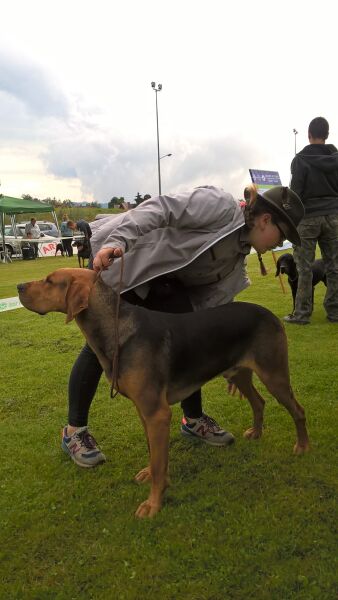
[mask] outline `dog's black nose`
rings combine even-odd
[[[23,283],[19,283],[18,285],[17,283],[17,288],[18,292],[23,292],[25,288],[25,285],[27,284]]]

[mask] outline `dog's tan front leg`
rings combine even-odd
[[[149,464],[148,466],[139,471],[136,475],[134,479],[138,484],[142,484],[151,481],[151,468]],[[150,449],[148,433],[147,429],[147,425],[142,413],[141,412],[137,405],[136,408],[143,426],[147,442],[148,450],[150,456]]]
[[[161,509],[163,494],[168,484],[167,480],[168,464],[168,454],[171,414],[171,411],[168,405],[163,403],[157,411],[149,416],[144,416],[149,440],[150,455],[151,488],[149,498],[140,504],[135,514],[138,518],[152,517]]]

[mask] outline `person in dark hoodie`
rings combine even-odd
[[[294,247],[294,256],[298,272],[298,287],[294,314],[284,317],[285,322],[304,325],[309,323],[313,308],[312,303],[312,268],[315,258],[316,246],[318,242],[325,264],[327,283],[327,289],[324,301],[327,318],[330,322],[338,323],[338,150],[333,144],[325,144],[329,134],[329,122],[321,116],[311,120],[308,130],[308,137],[310,144],[303,148],[294,158],[291,165],[291,189],[298,194],[302,201],[305,209],[305,216],[300,222],[297,229],[301,239],[301,246]]]

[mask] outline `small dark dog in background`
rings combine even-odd
[[[55,257],[60,250],[62,256],[64,256],[64,248],[62,242],[58,242],[60,243],[57,243],[55,253]]]
[[[292,292],[293,302],[293,313],[295,309],[295,301],[298,285],[298,273],[295,261],[293,255],[289,253],[285,253],[278,258],[276,265],[276,277],[282,274],[286,274],[288,277],[288,282]],[[323,259],[318,259],[314,261],[312,269],[313,276],[312,283],[312,306],[314,302],[314,288],[319,282],[323,282],[326,287],[326,277],[324,263]]]
[[[77,248],[78,263],[80,268],[84,268],[85,267],[84,262],[85,259],[89,259],[90,258],[91,250],[90,243],[87,239],[83,239],[83,240],[74,241],[72,245]]]

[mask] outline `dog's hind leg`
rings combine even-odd
[[[295,424],[297,435],[297,440],[294,449],[294,453],[301,454],[309,450],[309,440],[306,427],[306,423],[305,412],[302,406],[297,402],[290,384],[288,369],[272,369],[268,371],[259,371],[258,375],[268,390],[277,400],[281,404],[285,407],[292,417]]]
[[[171,414],[171,410],[167,403],[165,398],[161,399],[160,404],[156,410],[147,414],[143,414],[146,430],[148,436],[150,453],[150,464],[151,486],[150,494],[147,500],[141,503],[135,514],[138,518],[150,517],[154,516],[161,508],[163,495],[168,484],[168,463],[169,441]]]
[[[263,417],[265,402],[254,386],[252,380],[253,373],[251,369],[245,368],[241,368],[235,375],[231,377],[231,381],[236,385],[239,390],[248,400],[251,406],[253,413],[253,426],[246,430],[243,435],[248,439],[256,439],[261,438],[263,426]]]

